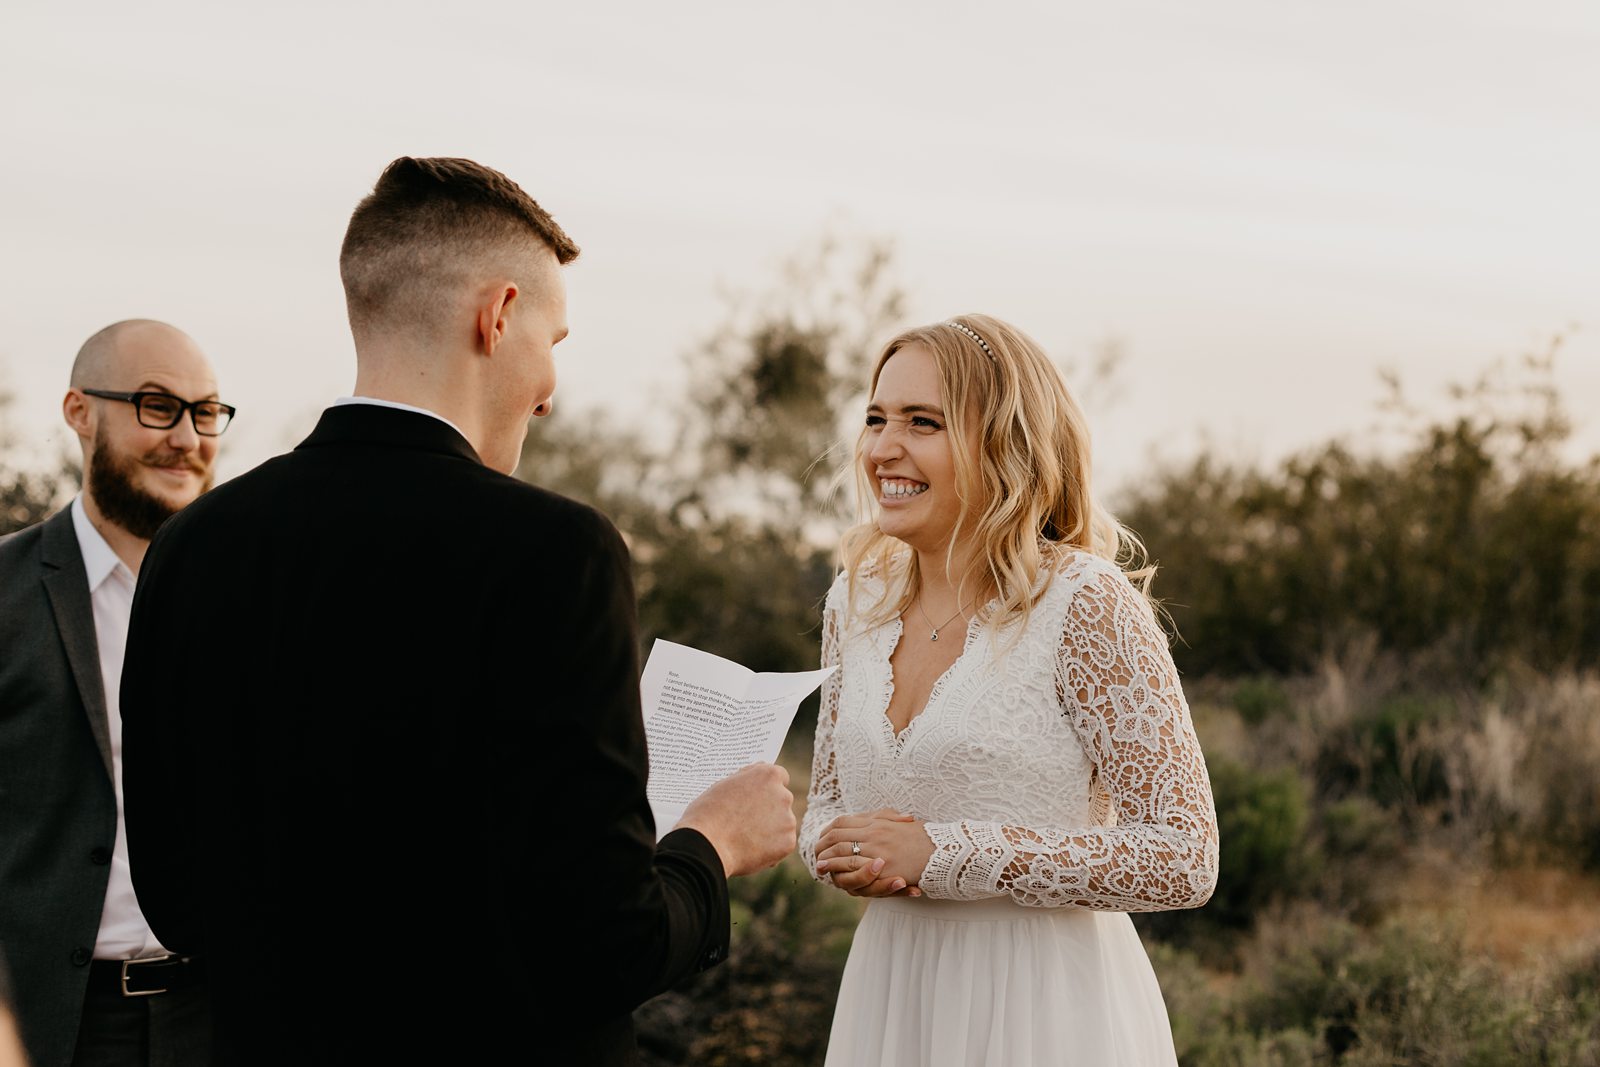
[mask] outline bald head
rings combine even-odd
[[[208,359],[190,336],[171,326],[151,319],[120,321],[97,332],[82,345],[73,364],[69,388],[63,400],[63,418],[78,437],[83,451],[85,479],[83,501],[89,518],[128,566],[136,571],[148,542],[163,521],[211,486],[218,439],[212,432],[219,421],[194,406],[199,401],[218,400],[215,374]]]
[[[80,348],[73,364],[69,384],[74,389],[91,388],[132,390],[139,387],[150,370],[176,370],[188,375],[201,374],[214,382],[214,374],[207,359],[191,337],[166,323],[147,319],[131,319],[115,323],[96,332]]]

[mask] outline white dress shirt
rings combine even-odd
[[[93,957],[100,959],[128,959],[166,954],[138,907],[130,875],[122,799],[122,723],[120,715],[119,687],[135,585],[135,577],[89,520],[80,494],[71,505],[73,523],[88,581],[103,685],[112,757],[117,815],[116,836],[105,900]]]

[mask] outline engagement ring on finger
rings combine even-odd
[[[852,842],[851,854],[858,857],[861,853],[861,847],[859,842]]]

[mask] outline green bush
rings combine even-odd
[[[1182,1067],[1311,1067],[1315,1062],[1316,1043],[1308,1033],[1290,1030],[1263,1037],[1240,1028],[1230,1011],[1227,996],[1215,988],[1215,977],[1202,966],[1195,955],[1157,941],[1149,946],[1150,958],[1162,990],[1172,1028],[1175,1051]]]
[[[1158,473],[1117,509],[1163,567],[1155,585],[1183,638],[1174,655],[1186,673],[1232,676],[1306,673],[1341,646],[1371,636],[1380,648],[1430,665],[1435,676],[1476,684],[1510,659],[1548,670],[1600,661],[1600,461],[1575,466],[1561,454],[1571,427],[1555,393],[1549,356],[1528,360],[1519,375],[1490,374],[1456,392],[1456,412],[1430,421],[1413,415],[1401,429],[1409,444],[1402,452],[1359,454],[1335,440],[1269,468],[1234,468],[1205,455],[1185,467]]]
[[[1516,711],[1515,726],[1522,736],[1522,754],[1512,788],[1524,795],[1512,832],[1542,843],[1558,857],[1571,857],[1591,869],[1600,871],[1600,680],[1591,674],[1548,677],[1523,684],[1517,703],[1510,706]]]
[[[1256,912],[1271,902],[1303,896],[1313,889],[1318,861],[1307,845],[1308,808],[1306,783],[1290,768],[1261,774],[1226,762],[1212,771],[1220,840],[1225,843],[1221,850],[1218,887],[1207,909],[1213,920],[1241,928],[1248,926]]]
[[[1323,861],[1319,895],[1324,903],[1338,907],[1344,915],[1361,922],[1374,922],[1386,911],[1398,889],[1392,874],[1403,864],[1406,842],[1396,816],[1369,797],[1356,794],[1324,805],[1317,812],[1315,822]]]
[[[1292,1033],[1314,1037],[1318,1061],[1361,1067],[1400,1064],[1431,1064],[1487,1067],[1510,1064],[1594,1064],[1600,1056],[1600,1018],[1591,984],[1596,964],[1590,960],[1554,982],[1504,974],[1487,958],[1467,951],[1456,928],[1433,920],[1391,921],[1370,932],[1324,915],[1300,915],[1265,935],[1256,947],[1256,963],[1230,1010],[1234,1023],[1230,1028],[1266,1041]],[[1192,1062],[1209,1062],[1210,1050],[1200,1049]]]
[[[1249,928],[1259,911],[1275,903],[1303,898],[1316,890],[1319,862],[1308,833],[1310,818],[1307,783],[1291,768],[1259,773],[1229,760],[1213,762],[1210,771],[1221,843],[1217,886],[1209,903],[1197,911],[1159,912],[1135,917],[1140,930],[1154,937],[1205,950],[1207,959],[1222,959],[1226,953],[1225,944],[1235,932]]]
[[[1437,742],[1456,715],[1455,703],[1436,697],[1401,693],[1383,699],[1377,706],[1359,714],[1343,728],[1330,731],[1321,741],[1316,771],[1324,790],[1333,795],[1359,793],[1387,806],[1408,812],[1442,804],[1451,794],[1444,755]]]
[[[1232,704],[1244,722],[1254,726],[1288,714],[1291,708],[1289,696],[1280,679],[1265,675],[1245,678],[1236,684],[1232,696]]]

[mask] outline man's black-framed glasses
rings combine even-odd
[[[193,426],[197,434],[204,436],[218,436],[226,430],[236,411],[233,406],[212,400],[189,402],[163,392],[118,392],[84,388],[80,391],[87,395],[134,404],[140,425],[155,429],[172,429],[188,410]]]

